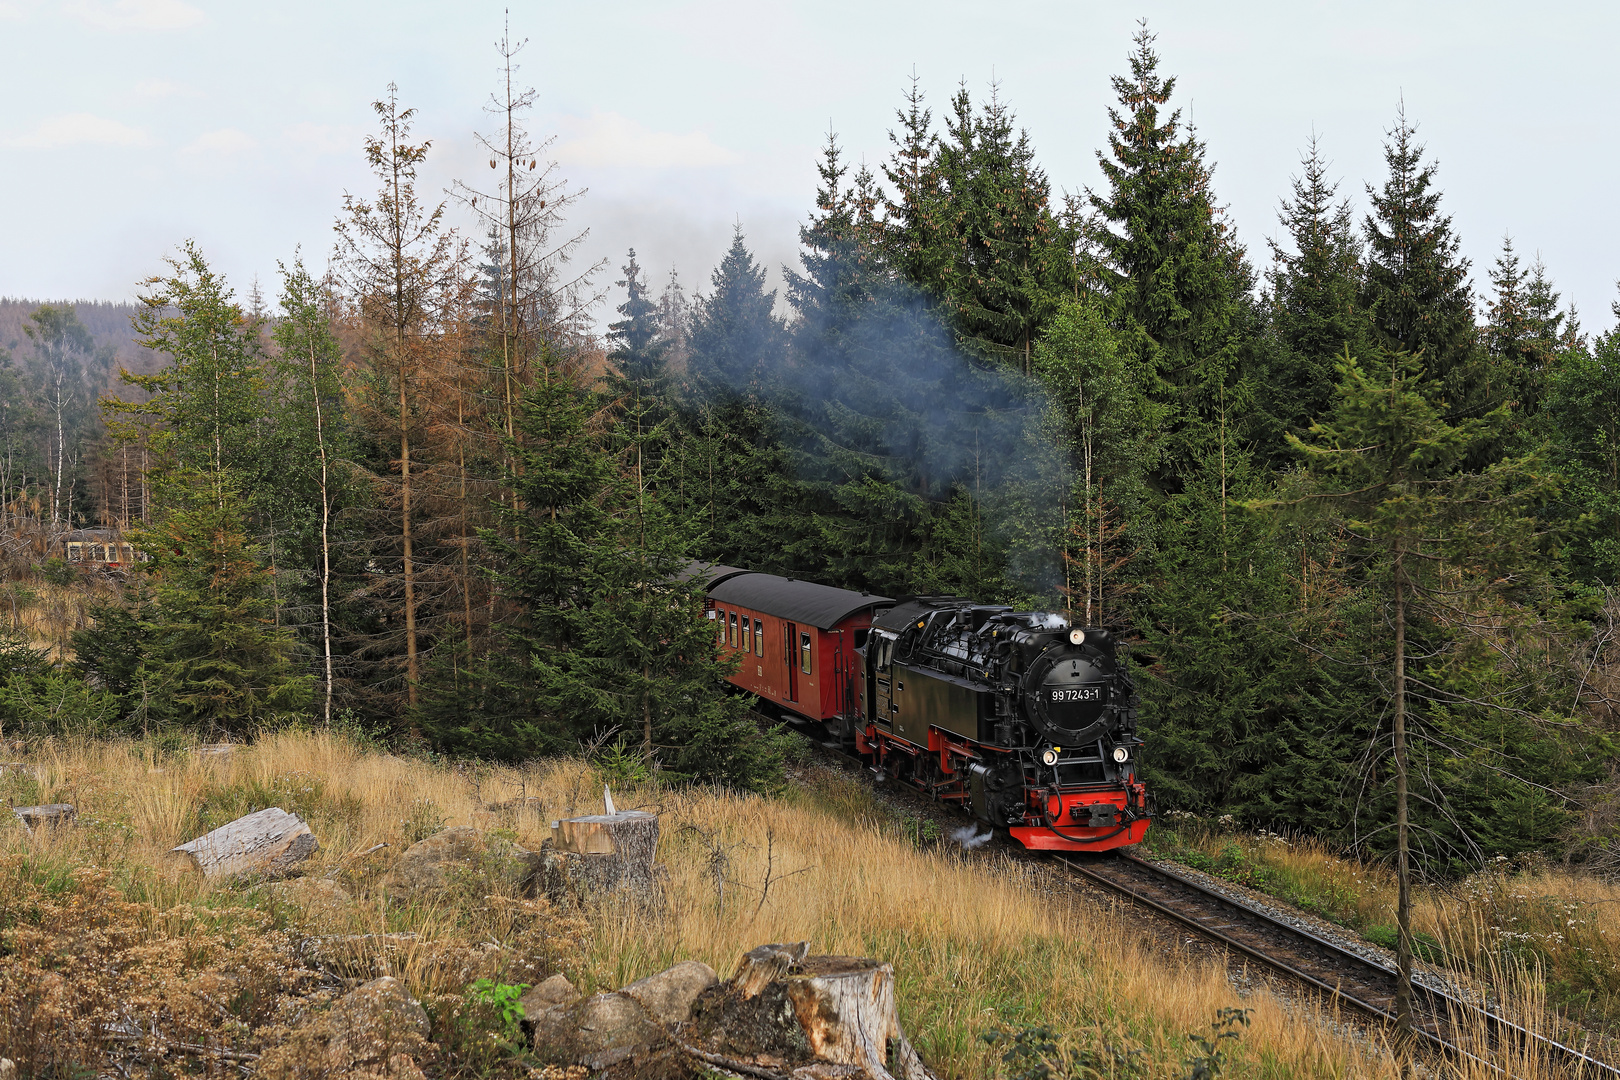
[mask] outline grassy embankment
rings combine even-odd
[[[430,1008],[436,1045],[418,1057],[429,1075],[529,1075],[495,1044],[493,1011],[468,1001],[466,982],[480,975],[515,984],[561,969],[586,990],[615,987],[684,958],[702,959],[725,974],[753,944],[810,939],[815,952],[869,954],[895,963],[902,1020],[927,1061],[944,1079],[1013,1073],[983,1034],[1048,1025],[1068,1066],[1051,1076],[1118,1075],[1182,1077],[1221,1009],[1253,1009],[1240,1038],[1217,1043],[1232,1056],[1224,1075],[1242,1077],[1395,1076],[1378,1048],[1286,1008],[1262,990],[1239,1000],[1219,965],[1164,955],[1143,940],[1141,920],[1078,904],[1037,864],[918,848],[907,828],[850,778],[814,772],[782,799],[651,788],[616,791],[618,804],[659,809],[669,884],[667,910],[657,915],[604,909],[581,921],[502,893],[500,876],[470,872],[459,893],[436,903],[390,904],[379,882],[405,845],[447,823],[501,830],[538,847],[550,817],[598,809],[602,778],[578,760],[543,763],[520,769],[460,768],[367,751],[332,736],[283,734],[215,762],[131,742],[38,745],[28,755],[33,769],[0,777],[0,793],[12,803],[73,802],[82,815],[76,829],[32,840],[12,820],[0,825],[0,1052],[32,1070],[97,1069],[106,1048],[124,1039],[171,1047],[169,1059],[214,1073],[234,1072],[235,1063],[180,1044],[263,1053],[252,1068],[267,1076],[320,1076],[318,1025],[297,1027],[342,987],[313,980],[299,947],[305,936],[413,931],[419,936],[391,952],[375,941],[360,944],[355,968],[396,972]],[[347,902],[279,887],[207,887],[165,859],[168,848],[250,810],[273,804],[305,815],[322,843],[309,875],[334,873],[355,898]]]
[[[1461,881],[1417,887],[1413,896],[1413,928],[1420,957],[1494,981],[1516,968],[1528,969],[1531,982],[1544,988],[1547,1003],[1569,1019],[1612,1031],[1620,1027],[1620,887],[1574,870],[1532,862],[1517,867],[1502,861]],[[1392,868],[1353,860],[1310,840],[1292,840],[1269,833],[1246,835],[1190,819],[1178,825],[1161,820],[1148,845],[1153,853],[1274,896],[1352,930],[1385,947],[1394,948],[1396,883]]]

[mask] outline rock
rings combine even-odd
[[[421,895],[430,895],[452,884],[452,872],[458,869],[487,869],[519,892],[528,892],[540,866],[540,857],[503,838],[491,840],[478,830],[465,825],[445,829],[414,844],[404,852],[384,883],[389,896],[396,901],[405,901]]]
[[[604,1070],[625,1060],[645,1058],[665,1048],[668,1043],[668,1035],[637,1000],[618,993],[601,993],[572,1006],[553,1007],[533,1018],[533,1045],[536,1055],[553,1063],[582,1065],[592,1070]]]
[[[688,960],[677,964],[664,971],[634,982],[622,988],[619,992],[639,1001],[658,1022],[668,1025],[678,1024],[687,1020],[693,1003],[700,993],[719,982],[713,969],[701,962]]]
[[[13,1060],[6,1058],[0,1058],[0,1080],[16,1080],[17,1074],[17,1070]]]
[[[13,808],[16,816],[31,834],[36,834],[42,830],[48,830],[73,824],[76,817],[76,808],[71,804],[47,804],[42,805]]]
[[[383,976],[361,985],[337,1001],[327,1017],[333,1037],[327,1049],[332,1068],[344,1070],[366,1063],[391,1063],[393,1059],[419,1052],[426,1045],[430,1030],[430,1022],[426,1012],[393,976]]]
[[[203,836],[171,849],[171,855],[185,860],[210,880],[223,880],[245,875],[273,878],[286,876],[319,848],[319,843],[303,820],[298,815],[273,807],[243,816]]]
[[[536,1016],[553,1007],[569,1005],[578,1000],[581,995],[563,974],[554,974],[528,990],[518,1001],[526,1018]]]
[[[193,751],[198,758],[206,762],[222,762],[229,761],[234,754],[236,748],[235,744],[224,743],[226,744],[213,744],[198,746]]]

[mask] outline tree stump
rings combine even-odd
[[[36,834],[43,829],[52,829],[73,824],[76,817],[76,807],[71,804],[46,804],[42,805],[13,808],[15,814],[30,834]]]
[[[319,848],[318,842],[302,818],[278,808],[268,808],[237,819],[207,834],[171,850],[171,855],[185,859],[208,879],[226,879],[246,875],[274,878],[286,875]]]
[[[893,965],[872,959],[842,956],[807,956],[807,943],[763,945],[744,955],[732,980],[703,994],[694,1006],[685,1049],[700,1060],[752,1076],[787,1076],[798,1065],[810,1061],[851,1068],[870,1080],[935,1080],[901,1030],[896,1010]],[[897,1065],[896,1074],[887,1069],[890,1059]]]
[[[555,902],[588,903],[619,892],[650,904],[660,896],[654,862],[659,832],[657,815],[637,810],[559,820],[552,823],[552,838],[542,845],[542,883],[545,894]]]

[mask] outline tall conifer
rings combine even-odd
[[[1450,406],[1460,416],[1482,416],[1504,399],[1500,384],[1492,388],[1475,346],[1469,260],[1462,256],[1450,216],[1440,213],[1441,193],[1435,185],[1435,164],[1424,160],[1425,148],[1416,141],[1416,127],[1407,121],[1403,102],[1383,149],[1388,174],[1381,188],[1366,185],[1372,209],[1362,224],[1368,247],[1361,299],[1372,320],[1378,344],[1389,351],[1422,352],[1425,366],[1437,379]]]
[[[1358,303],[1360,249],[1347,199],[1335,202],[1338,184],[1329,180],[1317,137],[1313,135],[1302,163],[1304,174],[1291,179],[1291,198],[1283,200],[1278,219],[1288,233],[1288,244],[1270,241],[1273,264],[1267,276],[1267,309],[1271,331],[1260,348],[1259,409],[1254,431],[1267,457],[1286,453],[1283,431],[1305,432],[1327,410],[1338,382],[1337,365],[1347,346],[1353,355],[1361,355],[1370,330]]]
[[[1171,491],[1198,468],[1197,459],[1210,447],[1223,452],[1228,442],[1228,417],[1242,414],[1238,369],[1250,275],[1241,249],[1212,199],[1204,146],[1182,123],[1179,109],[1166,114],[1176,79],[1161,76],[1153,36],[1144,25],[1134,39],[1136,47],[1129,60],[1131,75],[1112,78],[1119,105],[1108,110],[1111,128],[1107,153],[1097,152],[1108,190],[1089,193],[1090,204],[1107,226],[1096,235],[1104,260],[1104,279],[1126,347],[1134,352],[1156,381],[1155,397],[1171,405],[1158,483]]]

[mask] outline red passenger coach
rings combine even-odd
[[[860,674],[856,650],[865,646],[874,608],[892,606],[890,598],[718,565],[701,572],[709,579],[707,610],[725,651],[737,657],[740,665],[729,681],[783,711],[826,723],[831,731],[853,734],[859,719],[860,704],[856,691]]]

